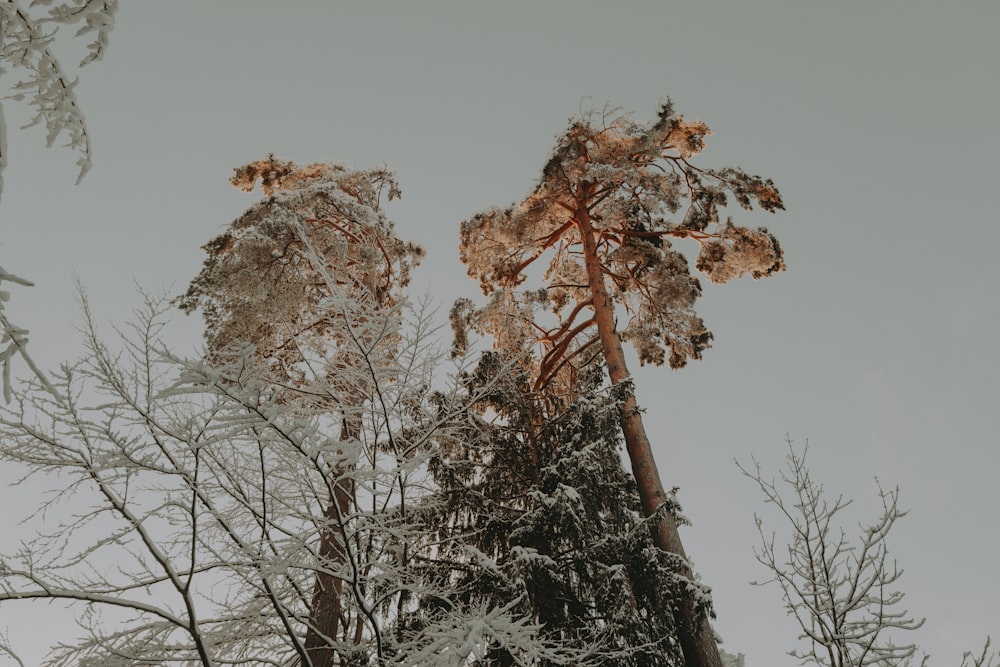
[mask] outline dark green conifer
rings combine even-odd
[[[533,392],[528,371],[495,352],[485,353],[467,383],[469,394],[479,397],[461,436],[443,443],[430,465],[439,489],[438,517],[428,522],[445,538],[463,533],[482,557],[469,553],[440,554],[436,565],[467,563],[438,573],[451,578],[456,597],[445,604],[469,606],[486,602],[492,607],[510,606],[537,626],[540,639],[562,647],[558,656],[522,656],[504,646],[494,646],[485,665],[517,665],[668,666],[684,664],[675,633],[675,602],[678,598],[677,559],[654,546],[647,520],[643,519],[634,480],[622,467],[620,452],[622,444],[618,413],[621,396],[603,385],[601,368],[574,379],[572,390],[562,394]]]

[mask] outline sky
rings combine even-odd
[[[902,569],[906,609],[927,623],[909,636],[941,664],[955,664],[989,634],[1000,636],[997,509],[1000,505],[997,408],[1000,404],[1000,302],[994,270],[1000,235],[993,192],[998,176],[1000,89],[996,84],[1000,5],[992,0],[791,2],[595,2],[590,0],[530,2],[264,2],[260,0],[123,1],[105,60],[80,71],[77,93],[94,145],[94,167],[78,187],[72,153],[45,149],[42,129],[17,130],[29,118],[27,109],[7,101],[9,157],[0,209],[0,265],[37,283],[15,291],[7,315],[30,331],[34,359],[47,368],[79,355],[77,278],[107,332],[142,303],[137,289],[178,295],[201,267],[204,245],[255,200],[227,184],[232,168],[273,153],[300,162],[338,160],[359,168],[387,164],[397,169],[404,196],[388,208],[401,237],[424,244],[429,254],[413,280],[413,294],[431,294],[445,314],[454,298],[479,296],[458,260],[458,223],[486,207],[514,202],[531,190],[556,137],[579,111],[611,104],[650,120],[661,97],[671,96],[678,111],[713,128],[698,165],[737,166],[775,180],[788,210],[778,215],[732,213],[739,223],[766,225],[783,243],[788,271],[765,280],[706,287],[698,309],[716,338],[705,358],[680,371],[632,366],[664,484],[677,487],[691,525],[681,536],[703,580],[712,587],[725,650],[745,654],[750,667],[793,665],[798,632],[774,587],[753,587],[768,574],[754,559],[756,513],[781,536],[782,523],[734,463],[755,457],[769,474],[783,463],[786,436],[809,446],[808,465],[830,494],[854,498],[844,529],[875,518],[880,508],[875,483],[900,488],[901,504],[911,511],[894,529],[888,547]],[[3,606],[0,621],[28,657],[44,642],[74,635],[72,619],[45,606]],[[17,519],[32,506],[21,489],[0,490],[0,552],[12,548]],[[197,349],[201,322],[178,313],[169,335],[181,350]],[[80,51],[56,46],[70,67]]]

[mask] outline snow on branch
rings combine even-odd
[[[0,367],[2,367],[2,381],[4,401],[9,403],[12,397],[11,376],[11,361],[13,357],[19,356],[23,359],[40,383],[51,393],[57,397],[58,394],[41,369],[37,366],[27,350],[28,330],[14,325],[7,317],[4,311],[5,306],[10,297],[10,293],[0,288]],[[23,278],[7,272],[0,266],[0,284],[5,281],[25,286],[33,286],[31,282]]]
[[[92,40],[87,46],[88,54],[80,63],[81,67],[103,58],[118,7],[118,0],[77,0],[56,4],[51,0],[36,0],[25,7],[20,0],[6,0],[0,3],[0,76],[6,75],[9,69],[21,73],[22,77],[10,86],[14,93],[3,98],[26,102],[35,114],[26,127],[45,124],[47,145],[51,147],[60,136],[66,139],[65,146],[78,153],[79,183],[92,165],[92,149],[84,115],[79,106],[75,91],[78,79],[69,75],[53,51],[59,25],[79,26],[74,36],[92,35]],[[0,106],[0,193],[2,193],[2,171],[7,162],[6,129],[2,106]],[[35,16],[31,10],[37,7],[48,7],[48,15]]]
[[[782,488],[773,480],[766,479],[757,462],[751,471],[740,466],[742,473],[757,483],[767,502],[773,504],[786,519],[792,531],[788,547],[776,546],[775,534],[765,531],[763,519],[755,517],[762,541],[756,557],[771,572],[772,578],[761,584],[774,582],[780,585],[788,611],[798,620],[807,647],[793,652],[793,656],[803,661],[833,667],[890,667],[910,665],[917,651],[916,644],[897,645],[892,638],[893,631],[914,631],[924,623],[898,607],[905,595],[894,587],[903,573],[888,553],[887,538],[896,521],[907,514],[898,506],[898,489],[878,489],[883,511],[869,524],[860,524],[858,536],[851,538],[839,524],[840,514],[852,502],[840,496],[829,500],[821,484],[815,482],[805,464],[805,452],[797,453],[790,440],[786,468],[781,475]]]
[[[775,583],[780,587],[788,613],[797,619],[805,647],[789,652],[794,658],[823,667],[912,667],[919,651],[916,644],[896,645],[895,634],[919,629],[925,621],[914,619],[907,610],[899,608],[905,593],[895,588],[903,573],[888,551],[888,537],[897,520],[907,515],[898,505],[899,488],[887,489],[877,484],[882,510],[871,523],[860,523],[858,534],[850,537],[840,523],[840,514],[852,501],[841,496],[832,499],[812,477],[806,463],[807,446],[798,452],[789,438],[786,465],[778,481],[766,477],[756,459],[751,470],[737,463],[743,474],[757,484],[766,502],[773,505],[791,530],[790,544],[779,546],[775,533],[766,531],[762,517],[755,517],[762,544],[755,552],[758,560],[769,571],[771,578],[756,585]],[[962,667],[991,667],[993,658],[988,653],[990,643],[988,638],[980,656],[968,652],[963,656]],[[924,654],[917,665],[925,667],[929,658]]]
[[[63,600],[80,608],[81,637],[57,644],[45,665],[220,664],[317,665],[306,643],[310,632],[320,634],[342,664],[466,665],[500,645],[513,655],[553,657],[551,664],[584,665],[540,633],[518,609],[502,604],[465,601],[454,583],[459,575],[497,569],[496,555],[483,556],[488,563],[452,562],[446,555],[464,552],[468,534],[440,535],[429,522],[445,498],[433,495],[428,463],[439,441],[457,439],[467,405],[458,381],[448,390],[430,376],[445,354],[433,352],[431,311],[408,311],[409,324],[394,343],[395,365],[367,363],[379,355],[357,337],[359,363],[341,368],[338,384],[323,387],[330,399],[323,414],[305,414],[284,400],[286,393],[251,350],[220,365],[176,357],[160,342],[167,304],[152,299],[111,344],[99,336],[84,298],[84,356],[54,375],[61,399],[34,385],[18,392],[12,406],[0,409],[0,462],[20,464],[34,477],[54,473],[55,492],[30,519],[39,532],[19,549],[0,554],[0,607],[37,600]],[[341,584],[339,632],[328,636],[312,622],[313,584],[320,573]],[[343,548],[338,558],[324,557],[320,539],[333,540]],[[332,501],[348,478],[352,496],[343,506]],[[357,424],[347,440],[338,432],[344,422]],[[363,401],[344,387],[369,387]]]

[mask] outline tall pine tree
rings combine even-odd
[[[267,197],[250,208],[221,235],[204,246],[209,258],[179,303],[185,311],[203,310],[209,356],[217,364],[244,353],[249,344],[254,361],[266,370],[278,401],[305,415],[336,415],[345,451],[355,450],[361,431],[364,406],[381,383],[391,381],[399,334],[402,291],[423,250],[398,238],[383,211],[385,200],[400,196],[394,176],[388,169],[354,170],[335,164],[299,165],[269,157],[237,169],[231,184],[249,192],[259,184]],[[359,644],[364,619],[358,616],[352,626],[342,600],[344,579],[336,573],[346,565],[345,519],[357,511],[352,464],[346,461],[334,472],[333,491],[320,532],[319,561],[305,645],[314,667],[331,667],[337,658],[336,639],[354,636]]]
[[[642,362],[679,368],[710,346],[711,334],[693,308],[702,291],[684,256],[672,247],[670,239],[691,239],[701,246],[695,265],[717,283],[748,273],[758,279],[785,268],[780,245],[766,229],[749,229],[719,217],[730,196],[745,209],[757,206],[771,213],[784,207],[773,183],[735,168],[712,170],[695,166],[690,160],[702,150],[708,126],[676,115],[667,100],[652,123],[642,124],[616,113],[592,114],[574,120],[559,140],[532,194],[509,208],[487,210],[462,223],[460,251],[469,273],[492,299],[478,318],[503,347],[517,347],[526,336],[539,343],[541,359],[534,372],[533,386],[544,387],[563,369],[586,368],[596,355],[603,358],[611,384],[622,389],[619,418],[645,516],[654,518],[654,540],[661,549],[687,560],[673,514],[662,509],[669,501],[633,394],[622,343],[632,342]],[[679,608],[680,636],[687,667],[721,667],[714,635],[695,598],[685,595]],[[536,263],[546,263],[542,289],[519,289]],[[534,317],[539,306],[551,309],[553,322]],[[683,574],[694,579],[687,564]]]

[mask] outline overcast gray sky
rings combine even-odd
[[[95,168],[76,188],[73,154],[43,150],[44,132],[16,130],[28,113],[8,101],[10,163],[0,213],[0,264],[38,284],[16,291],[9,315],[32,332],[34,357],[49,367],[78,352],[72,275],[80,275],[100,321],[121,322],[140,301],[134,286],[179,293],[200,268],[203,245],[254,200],[226,184],[233,167],[273,153],[296,161],[337,160],[359,167],[388,163],[397,169],[405,197],[389,209],[401,236],[423,243],[429,255],[414,281],[415,292],[429,291],[445,310],[455,297],[479,295],[457,260],[457,226],[480,209],[517,200],[532,187],[556,136],[579,109],[609,102],[648,120],[665,94],[686,117],[704,120],[714,131],[700,165],[737,165],[775,180],[786,200],[786,214],[738,219],[768,226],[785,247],[789,272],[763,281],[706,287],[699,310],[717,338],[704,360],[681,371],[634,368],[665,484],[678,486],[692,526],[681,534],[698,570],[713,588],[726,650],[745,653],[750,667],[792,666],[797,627],[784,613],[777,590],[748,585],[766,574],[753,558],[755,510],[780,525],[732,462],[755,455],[772,470],[782,462],[785,434],[810,444],[810,467],[831,492],[856,497],[852,519],[865,520],[879,509],[873,478],[896,485],[911,514],[898,525],[890,546],[902,569],[907,608],[928,622],[914,637],[940,665],[958,665],[960,653],[1000,633],[997,508],[1000,307],[995,269],[1000,237],[995,201],[1000,146],[999,5],[995,0],[788,2],[328,2],[240,0],[124,1],[105,61],[82,70],[78,91],[95,147]],[[47,608],[2,607],[0,621],[22,644],[57,640],[62,632]],[[191,350],[197,345],[201,321],[178,314],[176,341]],[[4,529],[31,503],[4,489]]]

